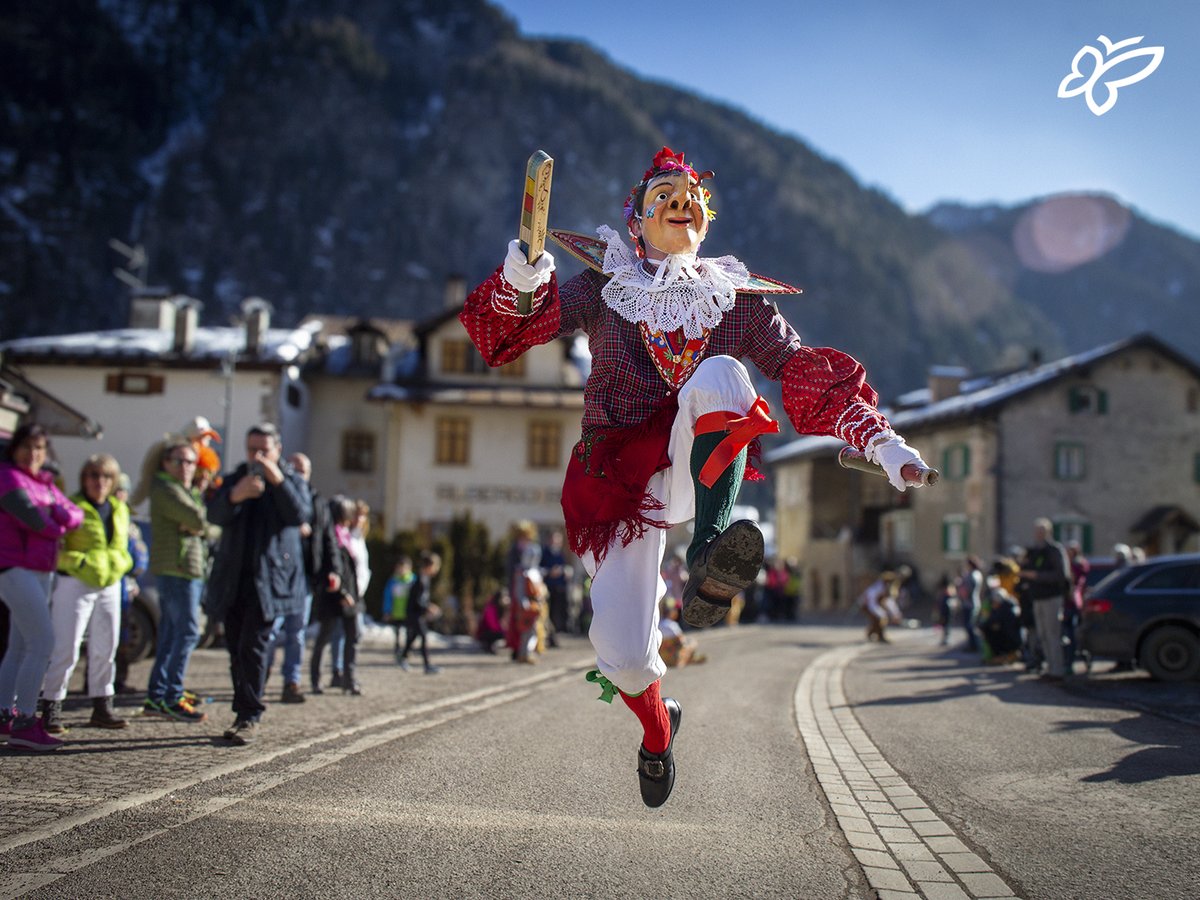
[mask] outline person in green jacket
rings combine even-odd
[[[199,613],[207,562],[207,535],[209,528],[205,505],[199,492],[193,485],[198,459],[196,448],[185,436],[176,436],[163,441],[159,468],[149,488],[151,531],[149,571],[155,576],[159,594],[160,616],[155,659],[150,675],[143,715],[165,718],[191,723],[205,721],[206,714],[195,709],[184,696],[184,680],[191,654],[200,637]]]
[[[120,626],[121,578],[133,567],[128,547],[129,506],[112,495],[120,470],[117,461],[109,454],[97,454],[86,459],[80,474],[80,492],[70,499],[83,511],[83,525],[65,535],[58,555],[57,575],[50,599],[50,612],[54,635],[54,645],[42,688],[44,728],[51,734],[67,731],[61,720],[62,702],[79,656],[84,634],[88,637],[87,692],[94,705],[90,725],[107,728],[124,728],[128,723],[116,715],[113,706],[115,660]]]

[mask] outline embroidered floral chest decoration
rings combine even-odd
[[[638,324],[641,336],[649,354],[660,375],[673,389],[678,390],[690,376],[700,360],[704,349],[708,342],[710,332],[706,328],[700,338],[686,338],[682,328],[669,332],[653,331],[643,322]]]

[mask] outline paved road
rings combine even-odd
[[[217,650],[195,656],[193,685],[216,696],[212,725],[189,726],[146,720],[119,734],[74,728],[71,747],[48,758],[0,756],[0,896],[503,897],[985,897],[1185,897],[1200,873],[1183,852],[1188,829],[1195,836],[1197,725],[1131,707],[1092,694],[1116,690],[1146,694],[1144,679],[1105,679],[1066,691],[941,654],[924,631],[893,647],[861,646],[857,628],[756,626],[703,634],[710,663],[669,675],[668,688],[684,705],[677,790],[665,808],[649,812],[639,801],[633,764],[638,728],[627,711],[595,702],[587,643],[575,638],[532,668],[456,648],[442,651],[443,675],[400,674],[383,647],[366,650],[364,698],[325,695],[301,706],[272,706],[260,744],[229,749],[213,738],[227,723],[224,658]],[[854,740],[807,727],[806,711]]]

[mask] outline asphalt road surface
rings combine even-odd
[[[375,653],[371,677],[396,688],[371,690],[366,698],[319,697],[300,707],[271,707],[266,724],[288,738],[232,751],[203,738],[204,766],[163,740],[154,749],[163,768],[186,758],[165,789],[142,792],[134,779],[122,801],[12,837],[0,857],[0,895],[44,897],[763,897],[816,898],[989,896],[971,885],[998,884],[993,895],[1035,898],[1182,898],[1200,895],[1196,855],[1200,720],[1173,712],[1195,703],[1194,684],[1164,706],[1145,680],[1061,686],[1040,683],[1014,669],[986,669],[938,647],[928,631],[903,634],[894,646],[862,646],[857,627],[744,626],[700,634],[709,662],[667,675],[663,692],[681,700],[684,718],[676,744],[678,783],[666,807],[649,811],[640,802],[634,765],[639,728],[627,709],[595,701],[599,689],[583,681],[591,656],[580,638],[528,668],[472,652],[445,653],[443,676],[398,675],[382,650]],[[953,831],[938,840],[953,844],[939,876],[904,863],[889,873],[846,831],[817,775],[829,762],[809,749],[798,727],[799,682],[808,667],[848,647],[842,680],[847,703],[829,714],[864,731],[854,749],[890,765],[887,791],[919,798]],[[63,752],[29,765],[97,766],[96,757]],[[908,880],[908,893],[892,893],[870,871]]]

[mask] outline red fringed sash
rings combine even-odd
[[[625,428],[600,428],[587,434],[575,447],[566,472],[562,501],[567,536],[572,552],[580,556],[590,551],[598,566],[618,535],[624,546],[643,536],[649,527],[666,528],[671,524],[653,515],[664,508],[663,503],[652,496],[647,489],[650,477],[671,465],[668,450],[671,429],[677,410],[676,396],[672,395],[645,422]]]

